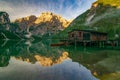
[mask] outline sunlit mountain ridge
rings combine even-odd
[[[0,30],[3,31],[5,31],[0,34],[1,35],[1,39],[14,39],[7,36],[10,36],[6,33],[11,33],[9,34],[13,35],[11,34],[16,35],[15,40],[17,36],[17,39],[30,38],[34,36],[41,37],[46,36],[44,37],[48,37],[60,32],[61,31],[62,31],[73,21],[71,20],[67,20],[58,15],[54,14],[50,12],[45,12],[41,14],[41,15],[37,17],[33,15],[17,19],[13,22],[10,22],[9,15],[8,13],[4,12],[0,12],[0,19],[1,17],[0,26]]]

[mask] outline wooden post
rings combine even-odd
[[[75,40],[75,51],[76,49],[77,43],[76,42],[76,38]]]
[[[99,46],[101,49],[101,41],[99,41]]]
[[[90,47],[92,47],[92,42],[90,40]]]
[[[114,47],[114,41],[111,41],[111,45],[113,49]]]
[[[100,47],[100,43],[101,42],[97,41],[96,42],[97,47]]]
[[[116,41],[116,45],[118,48],[119,44],[119,43],[120,42]]]
[[[103,44],[103,49],[104,47],[104,41],[102,42]]]
[[[84,42],[84,47],[86,47],[87,43],[88,42]]]

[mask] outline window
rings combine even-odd
[[[83,40],[90,40],[90,33],[84,33],[83,36]]]

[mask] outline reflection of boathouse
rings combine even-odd
[[[68,33],[69,39],[71,41],[76,40],[76,41],[80,42],[87,41],[85,42],[94,41],[106,41],[107,39],[107,33],[99,32],[91,30],[79,30],[75,29],[73,30]]]

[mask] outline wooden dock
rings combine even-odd
[[[85,46],[97,46],[101,47],[110,46],[115,47],[116,46],[120,46],[120,40],[109,40],[97,41],[83,40],[74,40],[64,39],[59,40],[65,44],[72,45]]]

